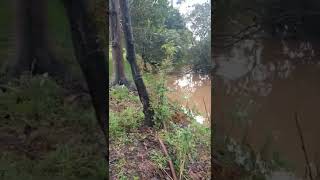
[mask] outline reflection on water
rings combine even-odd
[[[235,80],[245,75],[250,72],[255,65],[260,65],[261,63],[261,55],[263,48],[262,44],[258,42],[250,40],[246,40],[245,42],[238,47],[233,49],[232,50],[231,52],[225,55],[219,56],[216,61],[218,61],[220,66],[217,72],[217,75],[222,76],[226,79],[231,80]]]
[[[171,75],[168,80],[168,85],[170,92],[168,96],[170,100],[175,101],[179,103],[185,107],[185,111],[191,113],[195,117],[196,121],[202,124],[210,124],[208,120],[210,116],[211,110],[211,81],[208,75],[203,75],[192,73],[182,73],[180,74]]]
[[[254,147],[256,152],[260,152],[265,146],[267,139],[266,137],[271,138],[268,152],[264,152],[264,158],[272,159],[273,153],[276,152],[285,160],[294,173],[302,177],[305,173],[305,160],[293,116],[294,112],[300,113],[302,117],[301,124],[304,134],[309,157],[314,164],[320,151],[320,145],[314,137],[319,137],[319,128],[320,126],[318,110],[320,99],[320,76],[319,55],[315,45],[309,42],[300,41],[260,40],[247,40],[240,44],[229,52],[222,53],[216,60],[220,66],[217,72],[217,80],[214,85],[216,94],[215,98],[219,98],[219,106],[215,112],[219,126],[217,130],[226,135],[229,135],[238,141],[242,141],[244,137],[246,142]],[[294,179],[292,174],[281,172],[275,172],[269,178],[270,180],[285,179]],[[243,123],[244,118],[248,123]]]

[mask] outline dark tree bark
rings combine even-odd
[[[71,30],[73,44],[76,58],[80,66],[85,77],[95,110],[97,119],[101,129],[103,131],[108,151],[108,135],[107,131],[108,127],[107,116],[107,102],[108,82],[107,59],[102,46],[101,42],[99,41],[97,27],[92,15],[86,7],[86,0],[63,0],[69,22]]]
[[[114,85],[118,84],[121,85],[128,85],[128,83],[127,79],[125,75],[123,60],[123,53],[121,43],[121,34],[120,25],[119,20],[120,22],[119,14],[120,16],[119,10],[120,6],[119,5],[119,1],[117,0],[110,0],[110,6],[111,12],[110,17],[109,15],[110,20],[112,47],[112,57],[114,65],[115,74],[115,78],[113,83],[111,84]]]
[[[144,120],[145,125],[149,126],[153,126],[154,125],[153,118],[154,113],[150,106],[150,103],[149,96],[142,78],[138,67],[136,62],[135,49],[133,42],[132,28],[131,23],[131,18],[129,14],[128,1],[129,0],[120,0],[120,7],[122,14],[123,29],[125,37],[126,46],[127,54],[127,59],[131,67],[132,75],[133,78],[139,95],[140,100],[143,106],[143,110],[145,117],[145,122]]]
[[[15,0],[16,20],[16,58],[14,63],[9,69],[9,74],[14,76],[18,76],[22,73],[26,71],[32,71],[33,74],[38,74],[47,72],[51,75],[55,77],[64,77],[65,68],[55,59],[51,50],[48,39],[47,10],[47,0]]]

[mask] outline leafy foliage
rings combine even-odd
[[[211,17],[210,19],[211,13],[211,7],[209,3],[205,3],[201,4],[196,4],[195,3],[194,8],[188,16],[189,22],[191,22],[191,28],[194,34],[194,36],[196,36],[201,40],[202,40],[209,37],[211,33]]]
[[[186,28],[185,24],[185,20],[179,12],[178,10],[174,9],[169,5],[167,0],[150,1],[142,0],[136,0],[131,2],[131,12],[134,38],[137,51],[141,56],[144,62],[153,65],[153,68],[158,68],[161,64],[161,62],[165,59],[166,53],[161,47],[166,44],[170,43],[176,48],[177,52],[172,60],[174,64],[181,63],[186,59],[187,49],[190,45],[192,36],[191,32]]]
[[[206,3],[202,4],[198,4],[194,5],[194,8],[188,16],[189,22],[191,22],[191,27],[195,40],[193,45],[190,50],[191,58],[191,64],[193,64],[193,69],[196,71],[203,73],[209,73],[210,70],[212,66],[211,65],[212,61],[211,60],[211,18],[207,18],[211,16],[211,7],[209,3]]]

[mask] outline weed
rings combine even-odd
[[[125,158],[121,158],[116,164],[116,166],[115,164],[118,176],[118,179],[121,180],[119,179],[123,180],[127,180],[128,179],[123,170],[124,167],[126,163],[126,159]]]
[[[134,131],[140,126],[143,121],[143,117],[144,117],[143,113],[141,111],[131,107],[128,107],[128,108],[124,110],[121,112],[114,112],[110,111],[109,114],[109,130],[110,138],[114,140],[117,139],[117,140],[122,142],[127,143],[131,141],[126,134]]]
[[[188,162],[188,157],[194,153],[195,151],[195,140],[190,128],[181,128],[176,126],[174,131],[167,132],[163,131],[161,136],[164,136],[165,141],[170,145],[171,155],[172,153],[174,154],[174,158],[173,158],[175,166],[175,167],[182,176],[184,174],[185,166]]]
[[[144,78],[145,76],[147,86],[149,89],[151,102],[151,106],[154,112],[154,116],[155,126],[158,130],[162,127],[164,123],[168,123],[173,113],[173,109],[170,106],[170,104],[167,95],[168,89],[166,86],[166,82],[165,77],[163,73],[159,73],[158,75],[154,75],[149,73],[145,73]],[[154,79],[158,79],[155,82]]]
[[[124,131],[124,129],[119,125],[120,119],[114,112],[110,111],[109,114],[109,130],[110,138],[116,138],[122,136],[122,135]]]
[[[118,101],[122,101],[126,100],[127,102],[127,100],[135,102],[139,102],[139,97],[134,95],[133,94],[129,92],[128,88],[126,86],[122,85],[123,86],[117,86],[113,87],[110,91],[110,96],[114,98]]]
[[[165,169],[167,165],[168,159],[163,155],[161,151],[157,150],[152,150],[150,153],[150,157],[151,159],[154,163],[159,169]]]

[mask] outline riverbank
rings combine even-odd
[[[109,141],[110,147],[109,153],[110,155],[109,170],[111,179],[127,179],[132,176],[135,179],[170,179],[172,172],[168,164],[170,158],[173,163],[173,169],[178,177],[181,176],[182,179],[200,179],[198,178],[210,179],[211,175],[210,171],[211,167],[210,162],[211,155],[210,148],[210,129],[196,122],[194,118],[184,112],[179,106],[171,104],[167,107],[161,107],[166,109],[171,112],[169,118],[165,123],[165,127],[159,128],[140,128],[143,120],[143,116],[141,104],[138,97],[135,93],[130,91],[125,86],[117,86],[109,90],[109,127],[110,137]],[[164,146],[167,151],[169,156],[166,155],[160,141],[163,141]]]

